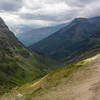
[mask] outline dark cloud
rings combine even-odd
[[[76,17],[77,15],[78,12],[79,14],[79,10],[70,10],[68,11],[67,11],[63,13],[64,12],[57,14],[50,14],[52,15],[45,14],[39,13],[41,14],[33,14],[35,13],[31,14],[26,14],[28,13],[24,14],[20,14],[20,16],[22,19],[31,20],[41,20],[52,21],[56,22],[57,21],[63,21],[70,20]]]
[[[28,20],[43,20],[52,21],[56,21],[57,20],[56,16],[49,15],[37,14],[38,15],[34,14],[21,14],[20,17]]]
[[[0,11],[17,11],[20,7],[21,9],[23,2],[22,4],[22,0],[0,0]]]
[[[67,4],[73,7],[74,6],[83,8],[81,7],[83,7],[90,4],[90,3],[98,1],[96,0],[61,0],[63,1]]]
[[[19,23],[22,19],[22,22],[25,22],[27,24],[29,21],[34,22],[35,21],[40,22],[36,20],[41,20],[41,24],[44,20],[45,21],[49,23],[50,22],[55,23],[67,21],[71,20],[76,17],[89,17],[100,16],[100,0],[0,0],[0,12],[4,12],[1,14],[3,17],[3,13],[4,15],[7,20],[12,20],[12,19],[16,21],[17,23],[18,18],[20,19]],[[7,13],[7,15],[13,15],[10,17],[14,17],[12,18],[8,17],[6,18],[6,15],[4,13]]]

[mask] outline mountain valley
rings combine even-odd
[[[31,51],[23,45],[15,36],[9,29],[1,18],[0,19],[0,100],[68,100],[85,100],[95,100],[99,100],[100,86],[100,78],[99,80],[100,72],[100,67],[99,69],[100,61],[100,40],[99,17],[95,17],[97,18],[92,18],[88,19],[84,18],[78,18],[72,21],[72,23],[66,26],[52,35],[45,39],[40,41],[40,42],[35,44],[30,47]],[[55,52],[53,51],[51,50],[55,50]]]
[[[49,36],[60,29],[67,25],[68,23],[64,24],[62,24],[55,26],[40,28],[34,29],[30,28],[30,30],[26,30],[21,33],[17,34],[16,35],[16,36],[24,45],[28,47],[29,46],[36,43],[45,38]]]

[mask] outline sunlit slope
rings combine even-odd
[[[85,97],[85,100],[99,100],[100,86],[99,81],[100,83],[100,77],[99,79],[100,73],[100,66],[99,68],[100,62],[100,54],[99,54],[95,56],[79,62],[78,63],[67,66],[58,70],[57,71],[47,75],[43,78],[32,83],[27,84],[22,86],[17,89],[11,91],[11,93],[5,94],[2,98],[1,100],[5,100],[6,96],[8,96],[8,97],[7,100],[9,100],[13,98],[17,98],[14,100],[84,100]],[[9,95],[10,95],[12,96],[9,97]],[[14,92],[15,91],[17,92]]]

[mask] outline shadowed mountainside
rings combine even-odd
[[[93,18],[77,18],[72,21],[71,24],[68,25],[63,28],[57,32],[56,32],[47,38],[44,39],[37,43],[32,45],[31,47],[30,45],[30,49],[40,52],[54,59],[59,60],[71,60],[72,56],[74,61],[75,58],[76,60],[76,58],[73,57],[76,57],[76,55],[78,60],[78,58],[82,58],[82,55],[86,54],[89,51],[93,52],[92,51],[97,49],[97,51],[99,47],[100,49],[100,44],[99,46],[100,40],[100,17],[97,17]],[[97,38],[95,38],[95,34],[97,34],[98,32],[99,37]]]

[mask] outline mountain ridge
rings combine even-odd
[[[72,23],[71,23],[60,30],[56,32],[47,38],[44,39],[37,43],[32,45],[33,46],[30,46],[31,49],[45,54],[46,55],[54,59],[61,60],[66,59],[64,58],[68,57],[68,53],[69,54],[72,52],[71,47],[72,45],[72,47],[76,45],[76,46],[86,39],[89,39],[91,35],[96,34],[94,33],[100,32],[100,22],[97,22],[93,20],[91,22],[91,18],[90,19],[88,18],[78,18],[74,20],[73,19]],[[96,17],[94,18],[92,18],[93,19],[97,19]]]
[[[33,52],[26,48],[24,46],[15,36],[9,29],[5,24],[3,20],[1,18],[0,20],[0,95],[9,91],[13,88],[20,85],[24,84],[28,82],[30,82],[43,76],[46,74],[54,67],[53,64],[55,65],[56,64],[55,61],[54,61],[50,59],[45,56],[42,56],[34,52]]]

